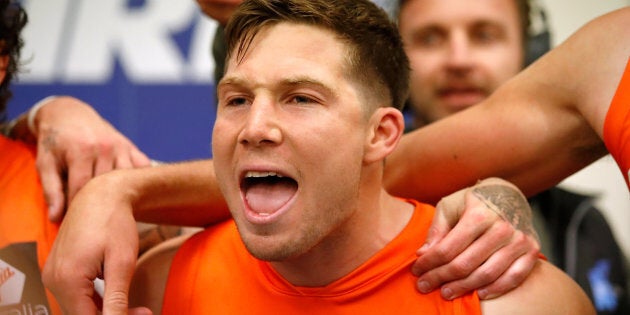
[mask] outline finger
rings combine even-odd
[[[491,299],[503,295],[519,285],[522,284],[532,271],[538,262],[538,255],[533,250],[520,257],[511,265],[507,271],[503,273],[500,277],[489,285],[481,288],[478,292],[480,299]]]
[[[115,168],[115,158],[113,152],[113,148],[110,146],[104,146],[104,145],[100,147],[98,152],[95,152],[95,155],[93,156],[94,162],[94,169],[93,176],[97,176],[103,174],[112,170]]]
[[[98,314],[98,309],[94,301],[94,293],[93,289],[86,287],[85,289],[81,290],[78,294],[67,299],[67,301],[72,301],[63,303],[62,309],[64,314],[84,314],[89,315],[94,314]],[[72,288],[76,288],[76,283],[78,282],[73,282]],[[56,298],[60,296],[59,294],[55,293]]]
[[[413,273],[420,276],[428,271],[448,263],[460,254],[484,232],[489,228],[490,222],[482,212],[466,211],[459,222],[455,226],[446,236],[437,243],[427,249],[425,253],[417,259],[412,268]]]
[[[420,256],[426,253],[431,246],[438,242],[442,239],[450,232],[452,227],[448,219],[444,215],[443,206],[442,208],[440,202],[436,208],[436,211],[431,224],[428,230],[427,238],[425,240],[425,244],[415,253]]]
[[[117,155],[115,158],[114,169],[129,169],[133,167],[132,157],[128,154],[123,154],[125,155]]]
[[[64,215],[65,203],[65,196],[63,186],[64,176],[63,171],[59,165],[55,163],[55,160],[51,154],[43,152],[37,155],[37,161],[36,161],[44,195],[48,206],[49,211],[48,215],[51,222],[60,222]]]
[[[108,315],[127,314],[129,302],[128,303],[129,292],[129,288],[133,274],[133,270],[136,263],[136,254],[127,251],[123,253],[119,252],[114,255],[106,255],[104,272],[105,290],[103,298],[103,314]]]
[[[132,147],[129,151],[125,151],[125,154],[117,154],[116,156],[115,169],[127,169],[139,167],[145,167],[151,165],[151,161],[147,156],[132,145]]]
[[[94,161],[91,157],[87,157],[84,155],[79,155],[79,158],[75,159],[68,159],[68,178],[67,199],[69,203],[72,200],[78,191],[93,177],[94,167]]]
[[[133,167],[145,167],[151,165],[151,161],[145,154],[134,147],[134,148],[131,152],[131,159]]]
[[[418,279],[418,287],[421,292],[427,293],[445,283],[454,281],[460,279],[466,279],[492,255],[509,242],[513,230],[509,224],[501,221],[490,228],[480,237],[467,247],[460,253],[446,264],[431,270],[421,275]],[[485,282],[478,284],[476,288],[487,284],[490,282]]]
[[[42,280],[46,288],[50,289],[63,309],[65,314],[97,314],[97,309],[93,299],[95,294],[92,281],[89,280],[89,277],[82,277],[82,273],[76,272],[74,268],[63,267],[63,261],[61,264],[62,268],[50,261],[45,264],[42,274]],[[72,288],[70,291],[62,288]]]
[[[418,249],[416,253],[419,257],[412,266],[412,273],[417,276],[418,276],[436,266],[439,265],[441,260],[433,260],[433,264],[429,262],[433,256],[427,254],[432,246],[436,243],[440,242],[448,233],[451,229],[446,219],[440,212],[436,212],[431,225],[428,231],[428,235],[423,246]]]
[[[147,308],[143,307],[136,307],[138,308],[133,308],[129,309],[129,315],[151,315],[153,314],[151,310]]]
[[[521,274],[513,274],[516,278],[507,277],[506,271],[512,268],[513,264],[518,263],[519,259],[528,253],[528,248],[526,242],[520,241],[512,241],[508,246],[503,247],[498,250],[477,268],[466,277],[460,277],[461,280],[457,280],[449,282],[442,286],[442,296],[446,299],[452,299],[482,287],[487,286],[497,281],[502,278],[505,279],[499,282],[500,289],[505,289],[501,293],[507,292],[521,282],[509,282],[512,280],[516,281]],[[526,276],[530,270],[524,270]],[[518,238],[522,237],[522,233],[516,237]],[[482,296],[488,293],[483,291]],[[517,268],[514,272],[521,270]],[[536,255],[531,255],[534,259]]]
[[[424,245],[417,252],[418,255],[422,255],[427,252],[430,247],[445,237],[458,222],[461,216],[467,212],[474,210],[476,211],[479,203],[478,200],[468,200],[474,196],[470,193],[470,189],[463,189],[452,194],[440,200],[436,207],[435,214]]]

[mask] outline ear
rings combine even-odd
[[[402,113],[394,107],[379,107],[372,115],[369,122],[369,131],[367,135],[364,159],[364,163],[371,163],[384,160],[396,147],[404,131],[404,121]]]

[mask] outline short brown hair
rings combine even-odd
[[[332,31],[349,45],[348,63],[352,77],[365,86],[368,90],[391,99],[391,105],[401,109],[408,95],[410,66],[397,28],[384,11],[368,0],[246,0],[241,4],[228,23],[225,29],[228,53],[227,58],[235,54],[237,59],[241,59],[246,52],[251,41],[262,28],[282,22],[286,22],[316,26]]]

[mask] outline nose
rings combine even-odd
[[[465,69],[470,67],[472,63],[472,56],[471,43],[469,39],[464,32],[456,32],[451,35],[449,41],[448,52],[446,56],[447,60],[446,64],[451,68],[456,69]]]
[[[256,146],[271,145],[280,143],[282,140],[282,134],[280,122],[278,114],[279,109],[275,106],[273,101],[259,99],[254,101],[249,108],[245,118],[243,127],[239,135],[239,143],[248,146]]]

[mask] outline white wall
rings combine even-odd
[[[620,171],[611,156],[606,156],[587,168],[565,180],[561,186],[577,191],[603,195],[598,200],[598,206],[605,214],[619,242],[623,248],[627,257],[630,257],[630,196]],[[538,0],[547,12],[554,44],[560,43],[586,22],[605,13],[630,4],[630,0]]]

